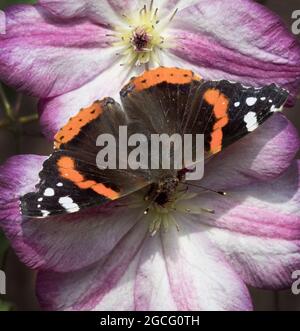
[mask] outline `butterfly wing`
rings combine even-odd
[[[137,122],[143,123],[155,133],[182,134],[204,134],[206,158],[215,154],[254,130],[270,117],[274,113],[282,108],[288,97],[288,92],[274,84],[260,88],[246,87],[240,84],[227,81],[205,81],[191,71],[175,68],[159,68],[147,72],[142,76],[134,78],[121,92],[122,102],[129,118]]]
[[[203,95],[200,110],[201,113],[206,113],[206,122],[203,130],[203,123],[201,125],[205,138],[205,148],[211,154],[215,154],[257,129],[263,123],[276,112],[282,109],[288,97],[288,92],[280,88],[274,84],[260,88],[246,87],[238,83],[234,83],[227,81],[222,81],[218,82],[208,82],[201,88]]]
[[[24,216],[41,218],[64,213],[73,213],[85,208],[103,204],[120,198],[145,186],[149,185],[149,171],[143,170],[100,169],[97,163],[97,155],[99,148],[96,143],[99,135],[104,134],[114,137],[117,144],[119,140],[119,127],[127,125],[126,114],[121,110],[119,105],[112,99],[108,98],[104,100],[95,102],[92,106],[81,110],[55,137],[55,151],[45,162],[40,173],[40,180],[36,192],[32,192],[21,197],[21,211]]]

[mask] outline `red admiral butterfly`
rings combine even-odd
[[[40,182],[37,186],[37,191],[27,194],[21,198],[21,211],[24,216],[40,218],[65,213],[72,213],[88,207],[99,205],[118,199],[143,188],[149,187],[145,199],[152,200],[162,206],[167,203],[180,181],[184,181],[185,170],[125,170],[99,169],[96,164],[97,147],[95,142],[100,133],[110,133],[118,140],[119,126],[127,126],[129,133],[142,133],[148,136],[152,133],[181,134],[205,134],[205,158],[210,157],[254,130],[276,111],[280,110],[287,99],[289,93],[274,84],[260,88],[245,87],[240,84],[227,81],[206,81],[189,70],[159,67],[133,79],[120,91],[122,107],[110,97],[93,103],[90,107],[83,109],[60,130],[55,137],[55,151],[44,164],[40,176]]]

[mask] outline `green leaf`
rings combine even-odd
[[[9,311],[13,309],[13,305],[0,299],[0,312],[3,311]]]
[[[4,256],[9,246],[9,244],[3,233],[3,232],[0,231],[0,269],[3,263]]]
[[[9,246],[8,242],[5,237],[3,233],[3,232],[0,231],[0,270],[3,264],[4,256]],[[9,303],[1,299],[1,296],[0,298],[0,311],[7,311],[12,310],[13,306]]]
[[[36,3],[36,0],[0,0],[0,9],[4,9],[6,7],[10,5],[17,4],[27,3],[31,4]]]

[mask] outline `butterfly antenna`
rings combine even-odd
[[[200,188],[206,191],[215,193],[219,195],[226,196],[227,194],[227,192],[222,191],[218,191],[211,189],[205,187],[200,185],[188,183],[184,183],[188,186],[197,187],[195,188]]]
[[[206,208],[198,208],[197,211],[199,211],[211,214],[215,214],[215,210]],[[187,208],[184,210],[188,213],[192,213],[191,214],[195,211],[191,210],[193,209]]]

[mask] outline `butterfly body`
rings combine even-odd
[[[158,183],[154,184],[151,185],[149,190],[145,198],[146,201],[152,201],[158,205],[162,207],[166,205],[171,199],[174,194],[177,190],[179,184],[181,180],[179,177],[174,175],[175,176],[167,176],[163,178],[160,179]]]

